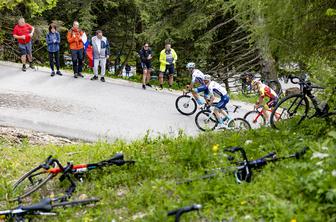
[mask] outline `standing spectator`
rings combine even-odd
[[[55,75],[54,66],[54,61],[55,59],[57,71],[56,74],[61,76],[62,74],[60,71],[60,62],[59,58],[60,42],[60,36],[59,32],[57,32],[55,24],[50,24],[49,27],[49,32],[46,37],[47,46],[49,54],[49,59],[51,71],[51,76],[53,76]]]
[[[166,43],[165,45],[165,49],[162,50],[160,54],[160,72],[159,76],[160,88],[162,91],[163,87],[163,78],[165,74],[166,76],[168,71],[168,75],[169,79],[168,81],[169,85],[169,89],[170,91],[173,83],[173,75],[175,71],[175,66],[174,68],[177,59],[177,55],[175,51],[171,48],[171,44],[170,43]]]
[[[69,30],[67,34],[67,38],[71,52],[72,62],[73,64],[74,78],[78,78],[78,76],[83,78],[82,71],[83,64],[84,50],[84,45],[82,39],[84,32],[79,29],[79,23],[76,21],[73,22],[73,27]]]
[[[131,66],[127,63],[126,62],[125,69],[126,73],[126,77],[130,78],[129,77],[129,75],[131,70]]]
[[[18,40],[19,45],[19,49],[21,56],[21,60],[23,65],[22,67],[22,71],[26,72],[26,63],[28,57],[29,67],[33,69],[35,68],[32,63],[32,44],[31,39],[34,33],[34,27],[27,23],[25,23],[25,19],[21,17],[18,21],[18,24],[16,24],[13,30],[13,37]]]
[[[146,85],[150,87],[152,87],[149,83],[149,82],[151,78],[151,65],[152,53],[148,43],[145,43],[143,47],[140,51],[139,53],[141,62],[141,64],[143,71],[143,83],[142,85],[143,89],[146,89]]]
[[[96,36],[92,37],[92,41],[91,42],[92,46],[94,65],[94,76],[90,79],[93,80],[97,80],[98,78],[98,74],[99,64],[101,68],[101,81],[105,83],[105,78],[104,78],[106,70],[106,61],[109,57],[110,53],[110,48],[109,43],[106,37],[103,36],[103,32],[101,30],[97,30],[96,32]]]

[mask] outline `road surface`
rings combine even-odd
[[[60,76],[51,77],[47,68],[41,68],[37,71],[29,69],[25,72],[21,72],[21,65],[12,63],[0,62],[0,125],[30,129],[58,136],[88,141],[124,139],[128,141],[143,137],[147,132],[151,136],[165,135],[174,136],[178,134],[179,130],[183,130],[188,135],[196,135],[199,131],[194,122],[194,116],[184,116],[178,113],[175,107],[175,99],[182,92],[171,92],[167,91],[159,92],[152,89],[143,90],[139,84],[117,79],[109,79],[104,83],[97,81],[90,81],[88,75],[83,79],[74,79],[70,73]],[[230,103],[244,106],[237,115],[242,116],[252,107],[247,104],[234,101]]]

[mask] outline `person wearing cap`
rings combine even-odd
[[[189,91],[190,89],[193,96],[198,104],[199,105],[203,105],[204,103],[204,102],[199,95],[199,93],[204,92],[204,96],[206,100],[208,96],[208,92],[207,87],[204,82],[204,73],[202,72],[198,69],[196,69],[196,64],[192,62],[189,62],[186,66],[186,67],[190,74],[191,72],[192,78],[191,83],[186,87]],[[194,88],[194,87],[197,83],[198,87]]]
[[[162,91],[163,87],[163,79],[164,75],[168,75],[168,79],[169,89],[170,91],[173,83],[173,77],[175,70],[175,66],[177,59],[177,55],[174,49],[171,48],[171,44],[170,43],[166,43],[165,45],[165,49],[163,49],[160,53],[160,69],[159,78],[160,88]]]
[[[35,68],[32,63],[33,59],[32,54],[32,43],[31,38],[33,37],[34,31],[34,27],[27,23],[26,23],[24,18],[20,18],[14,28],[12,33],[14,38],[18,40],[18,45],[21,56],[21,60],[23,65],[22,67],[22,71],[26,72],[26,66],[27,58],[29,63],[29,67],[33,69]]]
[[[207,101],[208,105],[211,106],[214,101],[215,97],[215,96],[220,97],[220,101],[216,104],[214,112],[217,118],[219,123],[217,127],[217,129],[227,128],[227,123],[231,120],[227,112],[225,111],[227,110],[226,106],[228,103],[230,98],[229,97],[225,88],[215,81],[211,81],[211,76],[209,75],[205,75],[204,78],[205,86],[206,84],[209,94],[209,101]]]

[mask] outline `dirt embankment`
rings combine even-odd
[[[59,145],[74,144],[79,142],[77,141],[71,140],[66,138],[54,136],[43,133],[33,131],[24,129],[9,127],[0,126],[0,146],[6,145],[13,146],[22,144],[39,145],[46,145],[48,144]]]

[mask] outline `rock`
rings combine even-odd
[[[285,95],[286,96],[302,93],[301,92],[300,88],[296,87],[292,87],[287,89],[286,88]]]

